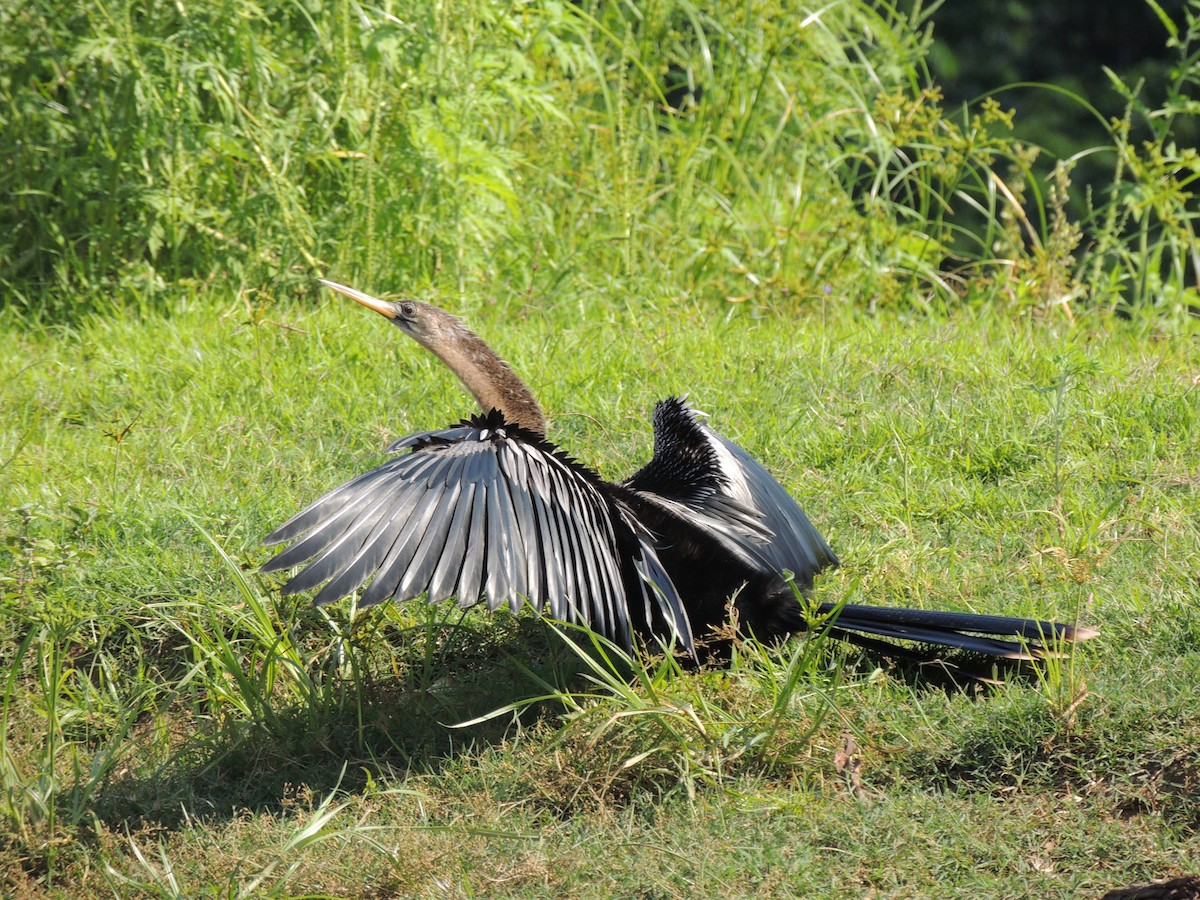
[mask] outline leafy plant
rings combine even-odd
[[[1194,15],[1171,38],[1180,60],[1165,104],[1156,111],[1125,86],[1130,113],[1113,127],[1114,189],[1085,224],[1070,220],[1069,159],[1045,186],[1034,171],[1038,148],[1012,136],[1012,114],[993,99],[951,115],[927,73],[930,12],[843,1],[814,10],[781,0],[705,8],[674,0],[642,4],[552,3],[503,8],[470,0],[393,12],[371,7],[219,2],[195,9],[125,0],[70,11],[42,1],[0,14],[13,46],[36,46],[36,53],[0,56],[9,76],[0,81],[0,183],[15,200],[0,216],[0,280],[17,306],[61,320],[69,309],[158,308],[175,289],[194,293],[218,274],[241,290],[265,297],[308,293],[312,276],[331,273],[369,285],[453,291],[502,282],[530,300],[555,302],[564,295],[700,296],[777,305],[823,299],[827,287],[869,273],[855,304],[949,302],[963,294],[1065,308],[1085,297],[1079,272],[1097,284],[1119,285],[1132,302],[1185,289],[1194,219],[1187,198],[1194,154],[1171,143],[1175,120],[1194,113],[1185,97],[1195,78]],[[1149,122],[1155,138],[1141,150],[1132,146],[1132,117]],[[1085,267],[1077,265],[1082,228],[1097,235]]]

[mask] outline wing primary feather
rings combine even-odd
[[[521,524],[521,529],[524,548],[524,558],[521,562],[525,570],[526,595],[540,610],[541,599],[546,593],[544,571],[545,553],[540,534],[538,515],[535,509],[534,488],[529,477],[529,470],[523,445],[510,443],[501,457],[501,462]]]
[[[467,530],[466,544],[458,590],[458,606],[465,608],[473,605],[479,601],[485,574],[486,510],[486,495],[490,487],[482,482],[476,485],[471,504],[471,515]]]
[[[469,527],[476,484],[470,480],[461,485],[461,491],[453,511],[453,517],[447,532],[445,545],[429,584],[428,594],[430,603],[443,601],[455,594],[463,568],[467,543],[470,538]]]
[[[605,509],[603,500],[595,488],[579,480],[581,489],[575,495],[576,514],[573,518],[574,530],[584,583],[583,590],[591,609],[590,618],[599,624],[602,632],[611,639],[617,640],[619,635],[627,630],[622,613],[624,604],[616,602],[608,588],[598,557],[607,529],[602,526],[598,512]]]
[[[612,635],[602,620],[597,618],[587,602],[587,589],[581,563],[581,537],[577,527],[578,503],[580,499],[576,484],[568,484],[561,471],[555,467],[549,473],[555,500],[554,511],[563,553],[561,561],[567,578],[567,598],[572,610],[573,617],[571,621],[585,623],[588,627],[607,635]]]
[[[432,510],[428,517],[426,527],[413,553],[412,558],[400,583],[399,590],[406,599],[425,593],[445,545],[446,536],[452,517],[453,506],[458,492],[443,488],[429,488],[427,493],[436,495],[431,502]]]
[[[566,613],[565,621],[592,626],[585,610],[581,607],[574,545],[565,518],[567,497],[562,489],[560,480],[554,477],[557,473],[548,470],[546,474],[550,489],[550,501],[547,506],[551,516],[552,528],[556,536],[556,551],[555,558],[562,578],[563,596],[562,601],[565,605]]]
[[[341,507],[332,507],[325,512],[327,517],[317,522],[312,529],[299,540],[264,565],[263,571],[270,572],[291,568],[319,554],[330,544],[338,540],[354,523],[353,518],[370,500],[369,494],[364,494],[350,500],[347,504]]]
[[[561,556],[552,515],[547,505],[547,492],[544,474],[537,465],[529,465],[530,476],[531,498],[537,522],[537,532],[540,544],[537,559],[542,582],[544,586],[543,607],[548,606],[548,614],[555,619],[568,620],[563,595],[564,588],[556,562]]]
[[[369,482],[377,477],[378,468],[354,478],[350,481],[330,491],[310,504],[262,540],[264,545],[272,545],[292,540],[309,532],[327,516],[340,514],[345,507],[340,504],[345,495],[352,494],[365,482]]]
[[[494,611],[507,602],[519,610],[519,601],[514,603],[510,596],[509,563],[507,556],[508,545],[506,531],[507,524],[499,500],[499,491],[494,484],[489,486],[487,498],[487,581],[485,589],[488,608]]]
[[[591,496],[578,495],[575,532],[586,582],[586,592],[594,621],[598,622],[603,633],[613,639],[623,630],[619,621],[622,617],[608,589],[599,559],[599,545],[605,538],[596,515],[597,506],[602,505],[602,501],[593,490]]]
[[[663,567],[652,547],[639,539],[641,545],[638,566],[642,592],[647,604],[651,602],[661,610],[668,625],[673,629],[683,648],[694,656],[695,650],[694,639],[690,622],[682,601],[669,575]]]
[[[525,546],[520,515],[513,499],[511,487],[501,471],[495,482],[496,509],[504,526],[502,530],[503,543],[499,550],[504,565],[509,586],[509,606],[511,611],[516,613],[529,596],[528,586],[526,577]]]
[[[371,606],[395,596],[401,578],[411,559],[414,533],[423,527],[424,515],[429,513],[427,498],[428,491],[418,484],[405,484],[397,505],[397,515],[402,518],[402,524],[387,553],[377,568],[371,583],[360,598],[359,603],[361,607]]]
[[[329,577],[328,582],[314,598],[314,604],[321,605],[331,602],[352,592],[376,572],[392,547],[405,522],[406,504],[397,502],[395,486],[390,490],[376,489],[372,493],[376,498],[376,505],[360,515],[354,526],[349,530],[304,572],[313,586]],[[445,488],[453,497],[460,489],[454,476],[461,467],[455,459],[445,460]],[[343,549],[357,543],[359,548],[347,556]]]
[[[305,535],[301,539],[264,565],[262,571],[269,572],[289,568],[316,556],[351,529],[360,524],[359,518],[362,509],[376,498],[385,495],[394,488],[395,484],[413,480],[414,471],[419,471],[427,461],[416,454],[390,461],[329,492],[268,537],[263,543],[277,543],[295,536]]]
[[[507,541],[506,558],[513,595],[522,603],[531,597],[527,573],[527,549],[525,535],[530,526],[527,497],[523,488],[512,482],[504,465],[499,464],[493,484],[498,494],[498,506],[505,516]],[[506,441],[497,460],[498,464],[512,452]]]
[[[411,489],[415,495],[412,512],[407,519],[376,579],[382,581],[378,589],[374,582],[360,601],[360,605],[372,605],[386,599],[398,601],[407,600],[419,595],[420,590],[408,594],[404,580],[411,569],[415,554],[437,508],[437,492],[426,489],[419,485],[412,485]]]
[[[393,507],[381,519],[355,556],[343,564],[340,569],[321,589],[312,600],[315,605],[323,605],[347,595],[356,589],[378,570],[380,564],[387,554],[404,524],[403,518],[398,515]]]
[[[315,552],[310,554],[312,561],[302,570],[287,582],[283,589],[288,594],[305,591],[315,587],[333,576],[340,568],[347,556],[353,558],[361,551],[368,536],[385,512],[385,498],[369,495],[362,497],[361,509],[354,520],[338,535],[322,534],[318,536],[324,540],[323,545],[320,540],[314,541]]]

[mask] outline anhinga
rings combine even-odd
[[[455,597],[464,608],[486,598],[488,608],[532,606],[553,618],[584,625],[631,649],[637,637],[675,644],[690,653],[728,623],[731,602],[741,629],[765,640],[777,640],[805,627],[806,615],[784,573],[806,591],[819,571],[838,564],[833,552],[786,490],[741,448],[712,431],[683,399],[662,400],[653,412],[654,449],[651,461],[621,484],[608,483],[546,441],[544,414],[528,388],[499,356],[456,318],[431,305],[411,300],[385,301],[325,280],[323,284],[381,314],[446,363],[478,402],[483,412],[448,428],[409,435],[387,449],[406,452],[330,491],[267,537],[266,544],[293,543],[262,567],[267,572],[308,564],[283,587],[285,594],[321,587],[313,602],[328,603],[364,587],[359,606],[427,596],[430,603]],[[1087,639],[1095,630],[1017,618],[845,604],[830,629],[834,636],[899,657],[932,661],[943,647],[994,658],[1027,659],[1043,654],[1053,642]]]

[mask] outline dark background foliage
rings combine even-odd
[[[1016,110],[1015,133],[1061,159],[1108,142],[1107,131],[1088,106],[1107,119],[1122,117],[1127,102],[1103,72],[1107,66],[1129,86],[1141,85],[1141,95],[1151,101],[1164,96],[1178,63],[1161,16],[1183,23],[1187,0],[1160,0],[1154,6],[1144,0],[1047,0],[980,0],[966,3],[949,0],[932,9],[933,41],[928,58],[932,76],[943,89],[947,105],[968,104],[998,89],[1001,103]],[[1082,159],[1079,182],[1096,187],[1111,173],[1112,157]],[[1177,141],[1194,146],[1200,138],[1194,119],[1176,125]],[[1055,91],[1026,85],[1031,82],[1053,85],[1085,101],[1086,106]],[[1144,121],[1133,122],[1133,140],[1147,139],[1151,134]]]

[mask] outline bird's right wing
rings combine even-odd
[[[586,625],[629,648],[636,624],[665,620],[679,644],[690,651],[692,639],[686,613],[668,575],[630,517],[604,491],[600,478],[561,453],[537,435],[509,424],[496,411],[448,429],[409,436],[388,448],[407,452],[327,493],[267,537],[265,544],[294,543],[262,567],[265,573],[308,564],[283,587],[286,594],[322,586],[313,602],[327,604],[366,585],[359,602],[363,607],[389,599],[401,601],[427,594],[430,603],[456,596],[463,607],[473,605],[483,596],[492,611],[505,604],[515,611],[526,601],[555,619]]]

